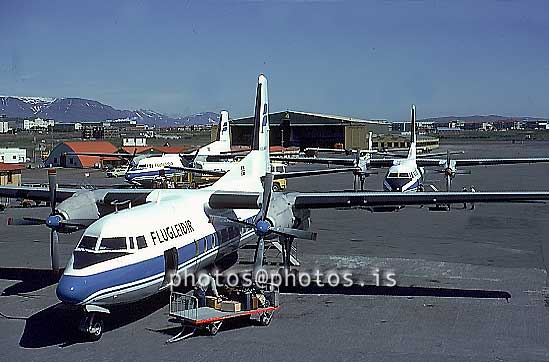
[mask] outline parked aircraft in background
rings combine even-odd
[[[275,156],[270,158],[278,161],[344,165],[348,166],[355,165],[361,169],[363,175],[367,176],[371,169],[382,168],[388,168],[383,184],[383,190],[388,191],[396,191],[403,192],[424,191],[424,183],[425,167],[434,167],[438,168],[437,172],[444,174],[446,179],[446,191],[451,191],[451,183],[457,174],[471,173],[467,170],[461,170],[460,167],[469,166],[504,165],[531,163],[549,163],[549,158],[516,158],[494,159],[451,159],[449,150],[445,159],[432,158],[435,154],[424,154],[420,156],[417,153],[417,145],[416,108],[412,104],[411,113],[411,120],[410,145],[406,157],[392,158],[373,158],[371,148],[366,152],[359,150],[355,150],[355,158],[327,158],[311,157],[295,158],[279,157]],[[363,190],[364,177],[361,177],[361,190]],[[395,155],[390,153],[380,152],[381,155]],[[355,177],[355,190],[357,189]]]

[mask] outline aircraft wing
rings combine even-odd
[[[15,186],[0,186],[0,197],[13,198],[17,198],[33,200],[40,201],[50,201],[50,190],[46,187],[37,187]],[[57,201],[62,201],[70,197],[75,193],[81,189],[73,188],[68,189],[62,188],[58,188],[56,192],[56,197]]]
[[[300,171],[281,173],[277,173],[273,174],[274,179],[280,179],[291,178],[321,175],[339,173],[353,172],[358,170],[358,168],[352,167],[350,168],[332,168],[316,170]]]
[[[392,206],[421,205],[438,205],[470,203],[490,203],[513,202],[525,202],[544,201],[549,200],[549,192],[542,192],[412,192],[347,192],[325,193],[303,193],[296,195],[294,207],[301,209],[308,209],[349,207]]]
[[[443,159],[438,159],[422,158],[418,158],[416,159],[416,163],[419,167],[434,166],[442,166],[444,165],[446,161]]]
[[[171,166],[167,166],[166,168],[178,171],[182,171],[201,174],[216,176],[220,176],[220,177],[227,173],[225,172],[227,171],[204,170],[204,169],[188,167],[182,166],[184,167]]]
[[[354,158],[331,158],[309,157],[270,157],[270,159],[275,161],[290,162],[302,163],[321,164],[334,165],[351,166],[355,166],[355,162],[356,162]],[[369,167],[376,168],[390,167],[394,164],[394,159],[372,158],[368,160]]]
[[[386,158],[388,159],[380,158],[371,158],[368,162],[369,166],[372,168],[380,168],[391,167],[394,163],[395,159]]]
[[[300,209],[311,209],[330,208],[392,206],[421,205],[439,205],[473,203],[500,203],[541,202],[549,200],[549,191],[527,191],[525,192],[338,192],[316,193],[299,193],[291,194],[294,198],[293,207]],[[211,195],[209,202],[210,208],[217,209],[235,208],[242,209],[258,209],[261,201],[259,193],[251,193],[219,191]]]
[[[319,164],[338,165],[353,166],[355,161],[349,158],[331,158],[309,157],[289,157],[271,156],[270,159],[272,161],[289,162],[304,163]]]
[[[502,159],[455,159],[456,166],[469,166],[492,165],[497,165],[520,164],[524,164],[549,162],[549,158],[506,158]]]
[[[106,203],[110,203],[114,201],[122,202],[127,201],[131,201],[134,203],[145,199],[152,190],[148,189],[102,189],[90,190],[79,188],[57,188],[56,193],[56,200],[59,202],[63,201],[74,195],[75,193],[83,191],[91,191],[97,193],[102,202]],[[7,186],[2,186],[0,189],[0,197],[26,199],[40,201],[50,201],[50,190],[46,187]]]

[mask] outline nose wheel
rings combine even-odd
[[[88,313],[82,317],[79,328],[80,331],[83,335],[86,340],[93,341],[98,341],[101,337],[103,333],[104,329],[104,322],[101,313]]]
[[[79,330],[83,333],[85,339],[92,341],[96,341],[100,339],[102,335],[104,328],[104,323],[102,318],[99,313],[90,313],[82,317]]]

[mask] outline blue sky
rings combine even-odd
[[[262,71],[269,79],[271,111],[289,109],[368,118],[403,120],[408,117],[410,104],[417,104],[419,118],[440,115],[491,114],[549,116],[549,1],[284,1],[45,1],[27,2],[3,0],[0,9],[0,94],[90,98],[124,109],[148,108],[167,113],[192,113],[228,109],[233,117],[252,114],[256,76]]]

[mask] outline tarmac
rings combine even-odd
[[[118,308],[106,323],[106,331],[99,342],[82,342],[74,338],[74,328],[78,321],[74,313],[64,309],[55,297],[55,281],[49,277],[49,231],[44,227],[5,226],[7,217],[48,215],[48,208],[8,208],[0,217],[0,361],[224,361],[228,360],[303,361],[549,361],[549,308],[544,303],[543,288],[548,285],[547,268],[549,261],[549,204],[510,204],[476,205],[474,211],[459,205],[448,212],[431,212],[424,208],[407,208],[395,213],[373,213],[363,210],[312,210],[312,229],[319,233],[317,241],[298,241],[297,248],[302,270],[349,272],[357,285],[350,288],[303,287],[281,295],[281,307],[268,327],[243,322],[224,325],[215,337],[199,335],[175,344],[165,345],[165,341],[178,332],[178,325],[169,321],[166,293],[134,305]],[[516,190],[549,190],[549,165],[534,165],[471,167],[472,175],[458,175],[452,186],[455,191],[473,185],[477,191]],[[463,157],[546,157],[549,153],[549,142],[512,144],[508,141],[448,146],[452,150],[465,150]],[[316,191],[352,188],[352,175],[331,175],[288,180],[289,190]],[[59,183],[120,184],[121,180],[106,179],[98,171],[85,178],[82,170],[59,170]],[[62,261],[67,261],[80,233],[60,235]],[[375,287],[375,271],[395,273],[396,287]],[[30,170],[23,173],[24,182],[45,182],[45,170]],[[384,171],[366,180],[367,189],[381,190]],[[426,181],[444,190],[442,175],[431,172]],[[242,259],[250,258],[244,250]]]

